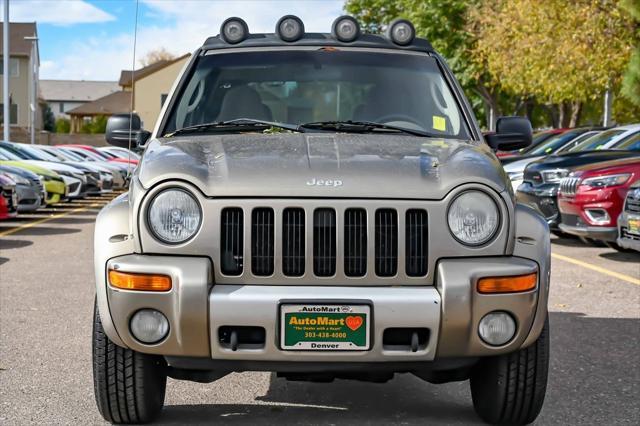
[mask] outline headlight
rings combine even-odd
[[[569,171],[565,169],[556,169],[552,170],[544,171],[541,173],[543,182],[548,183],[556,183],[561,181],[565,177],[569,175]]]
[[[148,212],[148,224],[155,237],[164,243],[173,244],[181,243],[191,238],[198,230],[200,226],[202,217],[200,206],[194,197],[184,189],[171,188],[163,191],[156,195],[149,205]]]
[[[632,174],[626,172],[625,174],[621,174],[602,176],[584,179],[581,183],[581,185],[589,186],[593,188],[604,188],[612,186],[621,185],[627,182]]]
[[[465,192],[455,198],[449,207],[448,216],[448,224],[451,231],[455,238],[464,244],[469,245],[480,245],[490,240],[497,230],[499,222],[499,213],[496,204],[491,197],[480,191],[473,190]]]

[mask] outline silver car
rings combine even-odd
[[[521,149],[532,143],[531,123],[522,117],[499,118],[496,133],[484,137],[462,91],[449,68],[427,40],[416,38],[414,26],[405,19],[391,22],[387,36],[363,34],[354,18],[338,17],[331,33],[306,34],[301,19],[288,15],[277,22],[275,34],[250,34],[245,21],[232,17],[194,53],[169,94],[153,131],[144,130],[136,114],[116,114],[108,120],[106,137],[109,144],[146,150],[131,178],[130,191],[116,198],[98,215],[95,230],[95,273],[97,294],[93,334],[93,367],[97,406],[106,420],[117,423],[147,422],[159,414],[163,406],[167,377],[208,383],[235,371],[271,371],[288,380],[329,381],[337,377],[385,383],[397,373],[411,373],[434,384],[469,379],[475,410],[486,422],[516,424],[532,423],[542,408],[546,386],[549,356],[548,307],[550,245],[548,225],[535,211],[516,203],[510,182],[493,151]]]

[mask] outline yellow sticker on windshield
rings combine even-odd
[[[433,116],[433,126],[432,124],[433,129],[441,131],[445,131],[446,129],[446,120],[444,117],[438,116]]]

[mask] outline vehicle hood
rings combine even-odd
[[[520,172],[524,171],[525,167],[532,162],[543,158],[545,158],[541,156],[537,156],[533,157],[529,157],[503,165],[506,172]]]
[[[176,179],[190,182],[198,187],[207,197],[339,197],[426,199],[443,199],[450,190],[463,183],[483,183],[499,191],[504,190],[507,178],[500,164],[488,146],[482,143],[438,138],[430,138],[395,135],[326,133],[302,134],[292,133],[260,134],[237,134],[155,139],[149,143],[136,172],[143,187],[148,188],[159,182]]]
[[[589,164],[622,158],[637,156],[639,152],[615,150],[601,150],[599,151],[578,152],[559,155],[552,155],[531,163],[526,168],[528,172],[537,172],[550,169],[569,169]]]
[[[83,172],[77,168],[73,167],[74,166],[67,165],[60,163],[47,161],[33,160],[25,160],[26,162],[45,168],[58,172],[63,171],[82,174]]]
[[[28,160],[18,161],[6,161],[2,160],[4,161],[0,161],[0,164],[13,166],[25,169],[31,171],[40,175],[59,178],[59,175],[52,170],[48,168],[44,167],[28,162]]]

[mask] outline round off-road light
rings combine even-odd
[[[296,16],[292,15],[287,15],[279,19],[277,23],[276,28],[276,32],[279,37],[284,41],[289,42],[294,42],[302,38],[305,32],[304,25],[301,19]]]
[[[512,316],[505,312],[495,311],[484,316],[479,323],[478,333],[482,340],[486,343],[493,346],[501,346],[509,342],[514,337],[516,329],[516,325]]]
[[[356,19],[350,16],[345,15],[337,18],[334,22],[332,26],[332,33],[333,37],[342,42],[351,42],[357,39],[360,35],[360,28],[358,23]]]
[[[226,19],[222,24],[220,31],[221,36],[226,43],[232,44],[236,44],[246,39],[249,33],[247,25],[245,21],[240,18],[234,17]]]
[[[178,244],[186,241],[195,235],[200,226],[202,218],[202,213],[199,204],[193,195],[183,189],[177,188],[171,188],[158,193],[151,202],[148,209],[148,226],[154,236],[163,243],[170,244]]]
[[[411,22],[407,20],[403,19],[399,19],[393,21],[389,26],[387,32],[387,36],[395,43],[399,45],[405,46],[411,44],[415,37],[416,33],[415,28]]]
[[[130,322],[130,329],[133,336],[142,343],[151,344],[159,342],[166,337],[169,331],[169,323],[166,317],[159,311],[152,309],[141,309],[134,314]]]

